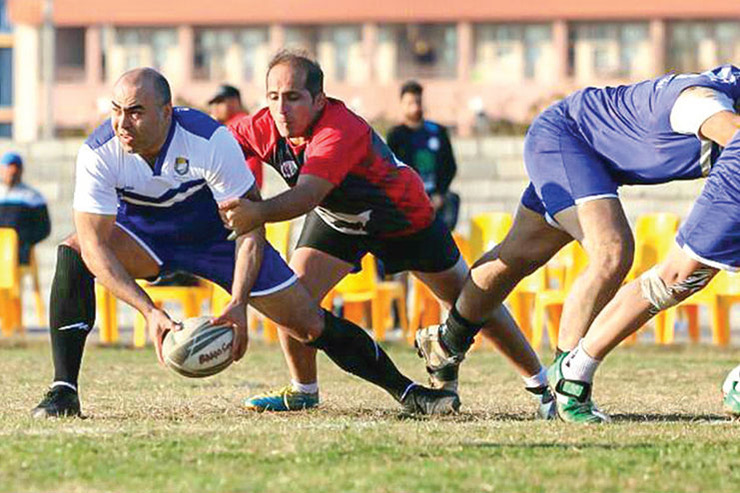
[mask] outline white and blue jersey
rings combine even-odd
[[[192,109],[176,107],[173,112],[171,126],[153,168],[139,155],[126,152],[121,146],[109,121],[105,122],[94,131],[81,147],[77,160],[74,209],[81,212],[116,216],[116,224],[140,243],[159,264],[162,271],[184,270],[212,281],[230,290],[233,277],[235,254],[234,243],[227,240],[229,233],[219,217],[217,202],[243,196],[253,185],[254,177],[245,165],[242,151],[229,131],[204,113]],[[265,249],[262,267],[251,295],[269,294],[295,282],[295,275],[269,244]]]
[[[717,268],[734,271],[740,270],[740,132],[738,130],[722,152],[717,162],[710,172],[703,189],[686,220],[679,229],[676,242],[689,256],[707,265]]]
[[[616,197],[618,186],[625,184],[652,184],[700,178],[707,175],[720,153],[719,146],[698,136],[698,129],[704,121],[718,111],[727,110],[732,111],[734,102],[740,99],[740,69],[730,65],[725,65],[701,74],[671,74],[626,86],[584,89],[551,106],[535,119],[525,139],[525,165],[532,182],[522,199],[523,204],[533,210],[550,216],[577,203],[603,197]],[[677,105],[678,98],[684,98],[687,88],[706,88],[719,97],[707,100],[705,106]],[[678,111],[693,113],[694,123],[682,124]]]

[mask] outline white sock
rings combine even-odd
[[[305,393],[309,393],[313,394],[318,392],[318,382],[307,384],[301,383],[291,379],[291,384],[294,390],[298,392]]]
[[[50,388],[54,388],[58,386],[62,386],[67,387],[77,392],[77,387],[70,383],[62,381],[56,381],[51,384]]]
[[[542,387],[547,385],[547,371],[545,367],[541,367],[538,373],[532,376],[526,377],[522,377],[525,387],[529,389],[534,388]]]
[[[581,339],[575,349],[562,361],[561,370],[563,377],[567,380],[572,380],[592,383],[594,375],[601,361],[593,358],[586,352],[583,346],[583,339]]]

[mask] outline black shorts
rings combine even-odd
[[[454,266],[460,257],[460,253],[449,231],[439,218],[435,218],[431,225],[424,229],[406,236],[386,238],[378,238],[365,235],[352,235],[339,232],[328,225],[312,210],[307,216],[296,248],[307,247],[316,249],[352,264],[359,270],[362,258],[369,252],[383,262],[387,275],[405,271],[415,271],[436,273],[444,271]]]

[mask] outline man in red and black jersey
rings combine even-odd
[[[269,199],[255,203],[242,199],[220,204],[227,226],[242,234],[269,222],[283,221],[308,214],[290,265],[314,297],[319,300],[358,265],[368,251],[383,262],[388,273],[410,271],[428,286],[443,303],[451,308],[467,277],[468,269],[448,230],[436,217],[421,180],[414,170],[400,162],[366,122],[347,108],[341,101],[326,97],[323,91],[323,74],[318,64],[301,54],[283,50],[270,61],[267,76],[267,107],[231,127],[247,158],[261,160],[278,171],[291,188]],[[281,330],[280,338],[292,376],[292,385],[280,391],[252,397],[246,401],[246,407],[259,410],[286,410],[311,407],[318,403],[318,391],[315,350],[292,339]],[[541,404],[541,414],[548,416],[552,407],[544,368],[506,309],[499,305],[484,331],[513,363]],[[435,385],[457,389],[457,370],[452,374],[431,375]]]

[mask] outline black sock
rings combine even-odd
[[[76,387],[86,338],[95,321],[95,305],[94,278],[85,265],[79,252],[65,245],[59,245],[57,252],[57,265],[51,288],[50,305],[50,331],[53,357],[55,382],[68,382]]]
[[[445,323],[445,329],[440,336],[442,341],[449,351],[458,354],[464,354],[472,345],[475,337],[485,323],[474,323],[469,321],[460,315],[455,306],[453,306]]]
[[[399,402],[413,382],[402,374],[399,371],[383,349],[361,328],[349,321],[337,317],[324,310],[325,323],[323,333],[309,345],[323,350],[331,360],[344,370],[381,387],[388,392]]]

